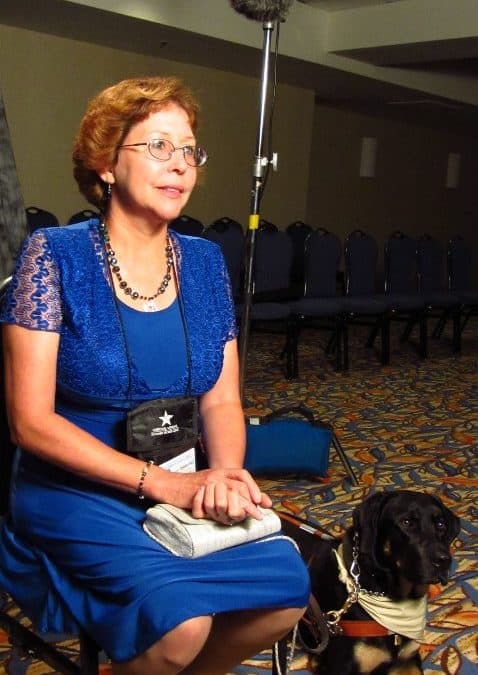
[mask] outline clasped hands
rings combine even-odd
[[[270,508],[272,504],[271,499],[262,492],[248,471],[244,469],[234,468],[230,469],[209,469],[187,474],[173,474],[177,480],[181,480],[180,494],[176,494],[178,501],[171,502],[175,505],[190,509],[194,518],[206,518],[226,524],[230,524],[243,521],[246,517],[250,516],[259,520],[263,517],[258,507]]]

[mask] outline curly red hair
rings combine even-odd
[[[98,173],[115,164],[117,150],[131,127],[171,103],[179,105],[187,113],[192,130],[196,134],[198,123],[199,105],[190,89],[177,77],[145,77],[126,79],[101,91],[89,104],[81,123],[73,148],[74,176],[81,192],[89,202],[103,210],[105,185]]]

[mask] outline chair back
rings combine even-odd
[[[461,236],[457,235],[449,240],[447,247],[447,261],[448,287],[451,292],[458,290],[471,290],[471,275],[472,255],[471,248]]]
[[[87,221],[93,218],[99,218],[100,214],[90,209],[85,209],[75,213],[68,219],[67,223],[68,225],[77,223]]]
[[[182,215],[175,219],[169,224],[170,228],[181,234],[193,236],[202,236],[205,229],[203,223],[199,220],[193,217],[186,215]]]
[[[240,231],[244,236],[244,230],[242,225],[237,221],[229,217],[226,216],[219,218],[212,222],[207,229],[210,230],[214,230],[221,233],[227,231],[225,230],[234,229]]]
[[[445,287],[444,280],[444,252],[442,247],[438,241],[429,235],[422,235],[417,241],[418,286],[421,292],[428,291],[443,291]]]
[[[59,220],[54,214],[44,209],[34,206],[30,206],[25,209],[28,229],[30,233],[34,232],[37,229],[43,227],[59,226]]]
[[[335,235],[322,228],[310,233],[305,242],[305,275],[304,296],[309,297],[333,297],[337,295],[337,278],[342,252],[341,240]]]
[[[271,300],[281,299],[276,295],[277,291],[289,292],[293,250],[292,243],[289,237],[284,231],[264,230],[258,230],[256,237],[253,276],[253,293],[273,293]]]
[[[350,296],[370,295],[375,293],[376,271],[378,256],[378,246],[376,240],[370,235],[357,228],[347,236],[345,247],[346,294]]]
[[[384,252],[385,272],[385,292],[390,293],[412,293],[417,291],[417,244],[416,239],[410,237],[400,231],[394,231],[385,242]]]
[[[241,292],[241,287],[244,258],[245,240],[242,227],[228,226],[223,229],[220,227],[215,227],[211,226],[205,230],[203,237],[216,243],[221,247],[227,266],[233,293],[233,297],[238,298]]]
[[[259,221],[259,225],[258,229],[261,230],[278,231],[278,227],[274,224],[271,222],[264,219],[260,219]]]
[[[293,246],[293,256],[291,276],[291,283],[303,288],[304,283],[305,263],[304,259],[305,253],[305,243],[308,236],[313,230],[311,226],[301,221],[295,221],[287,226],[286,232],[291,238]]]
[[[55,648],[51,643],[51,634],[45,638],[34,630],[23,625],[22,612],[17,616],[11,615],[6,606],[1,606],[0,611],[0,628],[9,635],[10,642],[19,652],[33,655],[48,666],[48,673],[52,667],[55,672],[66,673],[77,673],[77,675],[99,675],[99,669],[98,658],[100,649],[92,638],[79,627],[79,660],[78,664],[69,661],[63,650]],[[15,451],[15,446],[11,441],[6,408],[3,358],[0,359],[0,447],[2,455],[0,477],[0,521],[8,514],[9,508],[10,485]],[[12,277],[11,276],[0,282],[0,307],[5,301]],[[0,329],[0,358],[3,352],[2,332]],[[4,589],[0,589],[1,593],[5,595]],[[61,603],[60,597],[57,603]],[[16,584],[20,583],[17,578]]]
[[[8,510],[9,489],[14,451],[14,444],[11,442],[6,409],[3,358],[3,345],[2,332],[0,329],[0,447],[2,455],[1,462],[2,469],[0,472],[0,517],[5,515]],[[5,299],[12,278],[11,276],[0,282],[0,307]]]

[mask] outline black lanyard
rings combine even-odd
[[[103,248],[104,262],[108,271],[108,276],[113,296],[116,311],[120,326],[128,369],[128,400],[132,403],[132,361],[122,314],[119,304],[109,263],[107,257],[104,239],[100,236],[103,242]],[[192,396],[192,360],[190,340],[187,325],[181,287],[179,282],[175,261],[172,266],[179,307],[182,326],[184,334],[186,350],[188,377],[185,396]],[[173,246],[176,250],[177,244],[176,239],[172,238]]]

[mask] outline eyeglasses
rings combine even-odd
[[[200,167],[204,166],[208,158],[207,150],[199,146],[187,145],[180,147],[176,147],[168,140],[157,138],[153,138],[146,142],[128,144],[119,146],[118,149],[134,147],[146,146],[151,157],[159,161],[167,161],[172,158],[173,154],[180,149],[183,153],[184,159],[187,164],[192,167]]]

